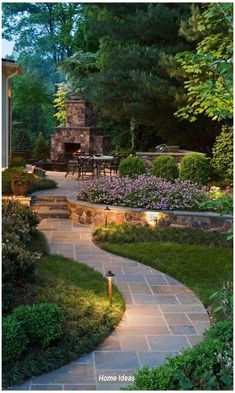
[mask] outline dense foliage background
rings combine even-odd
[[[48,143],[58,121],[62,125],[65,113],[63,103],[68,94],[74,93],[92,102],[96,110],[98,124],[112,137],[113,149],[151,150],[159,143],[179,145],[183,148],[201,151],[211,154],[213,145],[221,130],[221,125],[231,125],[232,111],[232,3],[212,4],[135,3],[127,4],[27,3],[4,3],[3,8],[3,37],[9,40],[14,39],[15,45],[12,57],[20,63],[24,70],[24,75],[13,79],[14,100],[13,113],[13,149],[32,149],[40,131]],[[56,91],[56,103],[53,103]]]

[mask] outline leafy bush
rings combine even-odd
[[[198,183],[207,184],[209,180],[209,171],[210,167],[209,163],[209,159],[207,158],[203,155],[199,153],[189,153],[183,157],[180,166],[180,179],[183,180],[189,180],[193,182]]]
[[[14,172],[10,174],[11,180],[12,181],[16,184],[19,185],[26,185],[28,186],[32,184],[34,180],[34,175],[29,173],[23,172]],[[13,191],[14,193],[14,188]]]
[[[29,340],[30,344],[36,344],[41,346],[46,347],[57,338],[62,334],[62,330],[63,314],[59,306],[55,304],[45,304],[41,303],[33,306],[20,306],[15,309],[12,314],[12,318],[13,318],[22,325],[25,332]]]
[[[210,300],[212,304],[211,308],[211,312],[214,318],[218,320],[233,320],[233,297],[232,284],[230,283],[225,284],[222,289],[216,292],[211,295]]]
[[[209,199],[205,201],[202,202],[200,206],[204,209],[208,209],[220,212],[222,216],[226,214],[228,214],[232,215],[233,213],[233,199],[227,195],[225,195],[216,199]]]
[[[198,209],[201,202],[207,198],[207,191],[205,187],[188,181],[183,182],[177,179],[174,183],[151,175],[141,175],[134,179],[128,177],[122,177],[114,176],[110,178],[104,177],[89,181],[85,181],[80,183],[80,190],[78,194],[78,199],[90,202],[137,208],[143,208],[159,210],[190,209]]]
[[[22,157],[15,157],[13,158],[12,158],[9,166],[10,168],[21,167],[25,168],[26,162],[24,158]]]
[[[34,181],[29,188],[29,193],[33,193],[33,192],[41,190],[52,189],[57,187],[57,183],[53,180],[48,178],[40,177],[36,177]]]
[[[9,315],[11,316],[4,317],[2,321],[2,356],[3,362],[12,362],[20,357],[20,356],[27,348],[28,344],[28,340],[24,330],[20,322],[16,320],[13,316]]]
[[[31,207],[27,207],[15,201],[9,200],[7,201],[3,201],[2,208],[2,221],[3,233],[2,238],[5,243],[9,242],[9,236],[11,236],[11,241],[15,240],[16,243],[20,242],[22,246],[29,242],[31,235],[36,232],[36,230],[39,220],[37,216]],[[14,222],[14,225],[11,224]]]
[[[2,208],[2,278],[4,284],[3,295],[4,310],[7,311],[11,308],[11,304],[15,297],[14,289],[14,285],[29,282],[33,279],[36,266],[40,258],[40,254],[36,252],[32,253],[26,249],[31,239],[32,235],[36,234],[36,227],[39,222],[38,218],[31,208],[9,200],[10,201],[3,201]]]
[[[121,161],[119,167],[119,172],[120,176],[128,176],[132,178],[145,173],[146,171],[145,165],[143,161],[138,157],[134,157],[130,156]]]
[[[206,232],[201,230],[190,228],[161,228],[141,227],[125,223],[120,225],[111,223],[106,227],[108,228],[102,227],[96,228],[93,233],[93,237],[96,242],[122,243],[145,242],[156,241],[172,242],[182,244],[192,244],[203,245],[211,247],[232,247],[232,242],[227,241],[226,235],[216,232]]]
[[[26,250],[24,250],[20,244],[15,244],[10,242],[4,243],[3,241],[2,248],[2,278],[3,282],[8,283],[22,283],[29,282],[33,279],[36,266],[39,260],[41,255],[38,253],[32,253]]]
[[[47,159],[50,155],[50,150],[48,145],[46,141],[41,132],[40,132],[36,141],[36,143],[34,153],[34,157],[39,160],[42,160]]]
[[[178,169],[175,160],[172,156],[158,156],[153,162],[152,174],[158,177],[164,178],[164,179],[172,181],[178,177]]]
[[[205,339],[193,348],[185,350],[182,354],[168,359],[165,365],[152,369],[145,367],[138,371],[135,375],[135,383],[130,387],[126,388],[126,390],[218,390],[232,390],[233,385],[232,354],[233,331],[232,324],[229,320],[224,322],[219,322],[205,333]]]
[[[211,162],[212,166],[220,176],[231,181],[233,180],[233,128],[228,126],[224,126],[220,135],[216,139],[215,144],[213,148],[213,157]]]
[[[5,195],[10,195],[12,194],[11,181],[11,177],[12,173],[22,173],[23,171],[22,169],[18,168],[6,168],[2,173],[2,194]]]

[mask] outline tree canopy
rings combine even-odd
[[[188,100],[188,104],[183,107],[177,112],[177,116],[186,119],[195,120],[199,114],[203,113],[214,120],[227,120],[232,118],[233,114],[233,30],[232,22],[233,16],[233,7],[232,3],[211,3],[205,6],[203,12],[192,15],[188,22],[183,27],[181,31],[182,35],[192,40],[192,29],[199,39],[195,51],[186,51],[178,54],[176,57],[184,72],[184,76],[186,80],[185,84]]]

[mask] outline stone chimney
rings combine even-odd
[[[86,101],[78,99],[78,97],[77,97],[72,96],[71,99],[66,102],[66,110],[67,114],[66,121],[66,127],[94,127],[95,125],[94,111],[91,107]]]

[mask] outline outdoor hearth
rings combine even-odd
[[[61,158],[71,156],[79,151],[84,154],[104,154],[108,153],[109,143],[110,142],[109,137],[104,136],[102,130],[95,127],[95,119],[94,112],[88,103],[75,97],[73,97],[66,102],[66,109],[67,113],[66,120],[66,127],[57,127],[56,133],[51,137],[51,160],[61,160]]]

